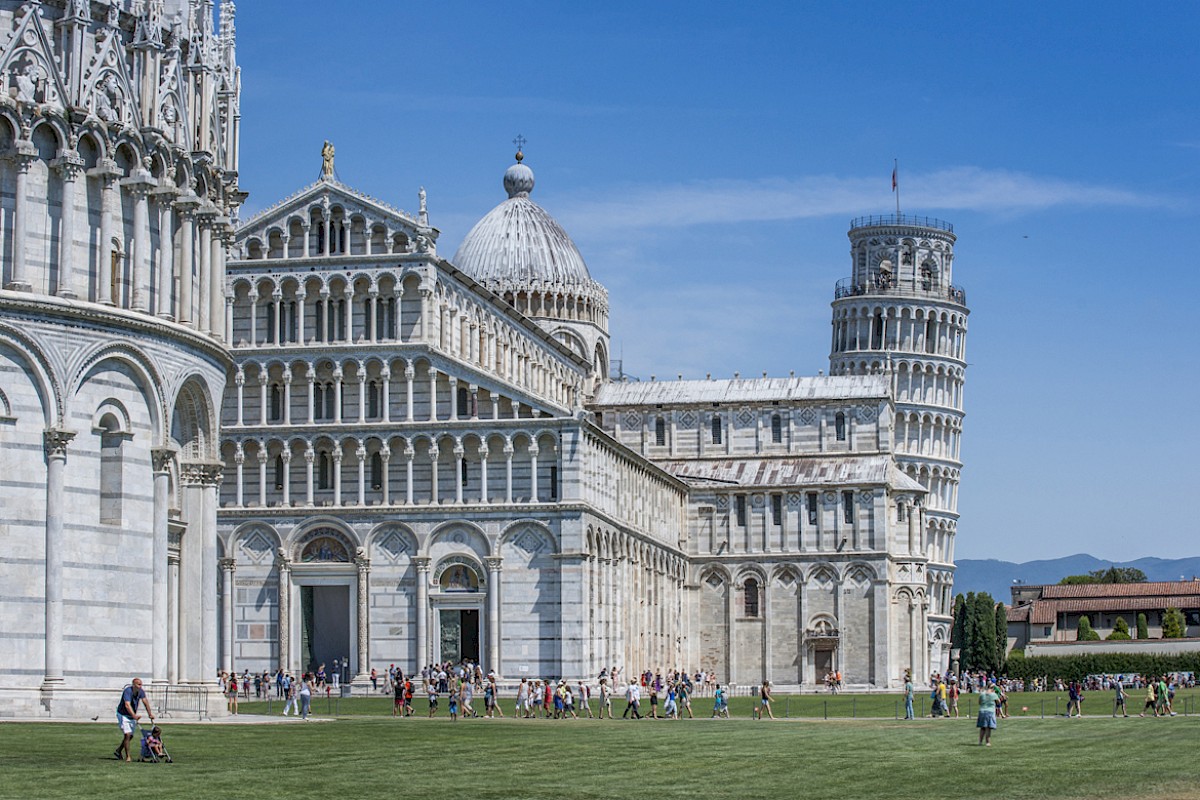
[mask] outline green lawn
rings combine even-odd
[[[494,798],[837,798],[935,799],[940,798],[1195,798],[1200,792],[1193,759],[1200,736],[1200,716],[1159,719],[1014,719],[1002,722],[991,748],[978,747],[972,721],[804,720],[753,722],[741,715],[730,721],[634,722],[411,719],[356,717],[324,722],[265,725],[165,725],[166,743],[177,759],[175,764],[119,764],[110,755],[119,737],[114,724],[0,723],[0,797],[305,798],[381,797]]]

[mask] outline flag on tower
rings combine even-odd
[[[892,184],[892,190],[896,191],[898,186],[897,181],[897,173],[898,167],[894,167],[891,180]]]

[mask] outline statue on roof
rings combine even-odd
[[[322,171],[322,179],[333,179],[334,175],[334,163],[335,149],[329,140],[325,140],[321,153],[323,162]]]

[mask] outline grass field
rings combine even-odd
[[[1194,755],[1200,739],[1200,717],[1110,719],[1020,718],[1002,721],[991,748],[978,747],[972,720],[805,720],[751,722],[743,699],[732,720],[667,722],[490,720],[463,721],[353,717],[326,722],[241,725],[168,723],[163,730],[176,764],[120,764],[110,755],[119,738],[115,724],[0,723],[0,798],[164,797],[169,798],[498,798],[837,798],[939,799],[944,798],[1197,798],[1200,794]]]

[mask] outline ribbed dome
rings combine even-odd
[[[534,184],[533,172],[525,164],[517,163],[506,170],[504,184],[509,197],[480,220],[465,237],[454,258],[455,265],[484,285],[503,284],[507,287],[540,283],[589,285],[593,283],[583,258],[569,236],[554,218],[529,198]]]

